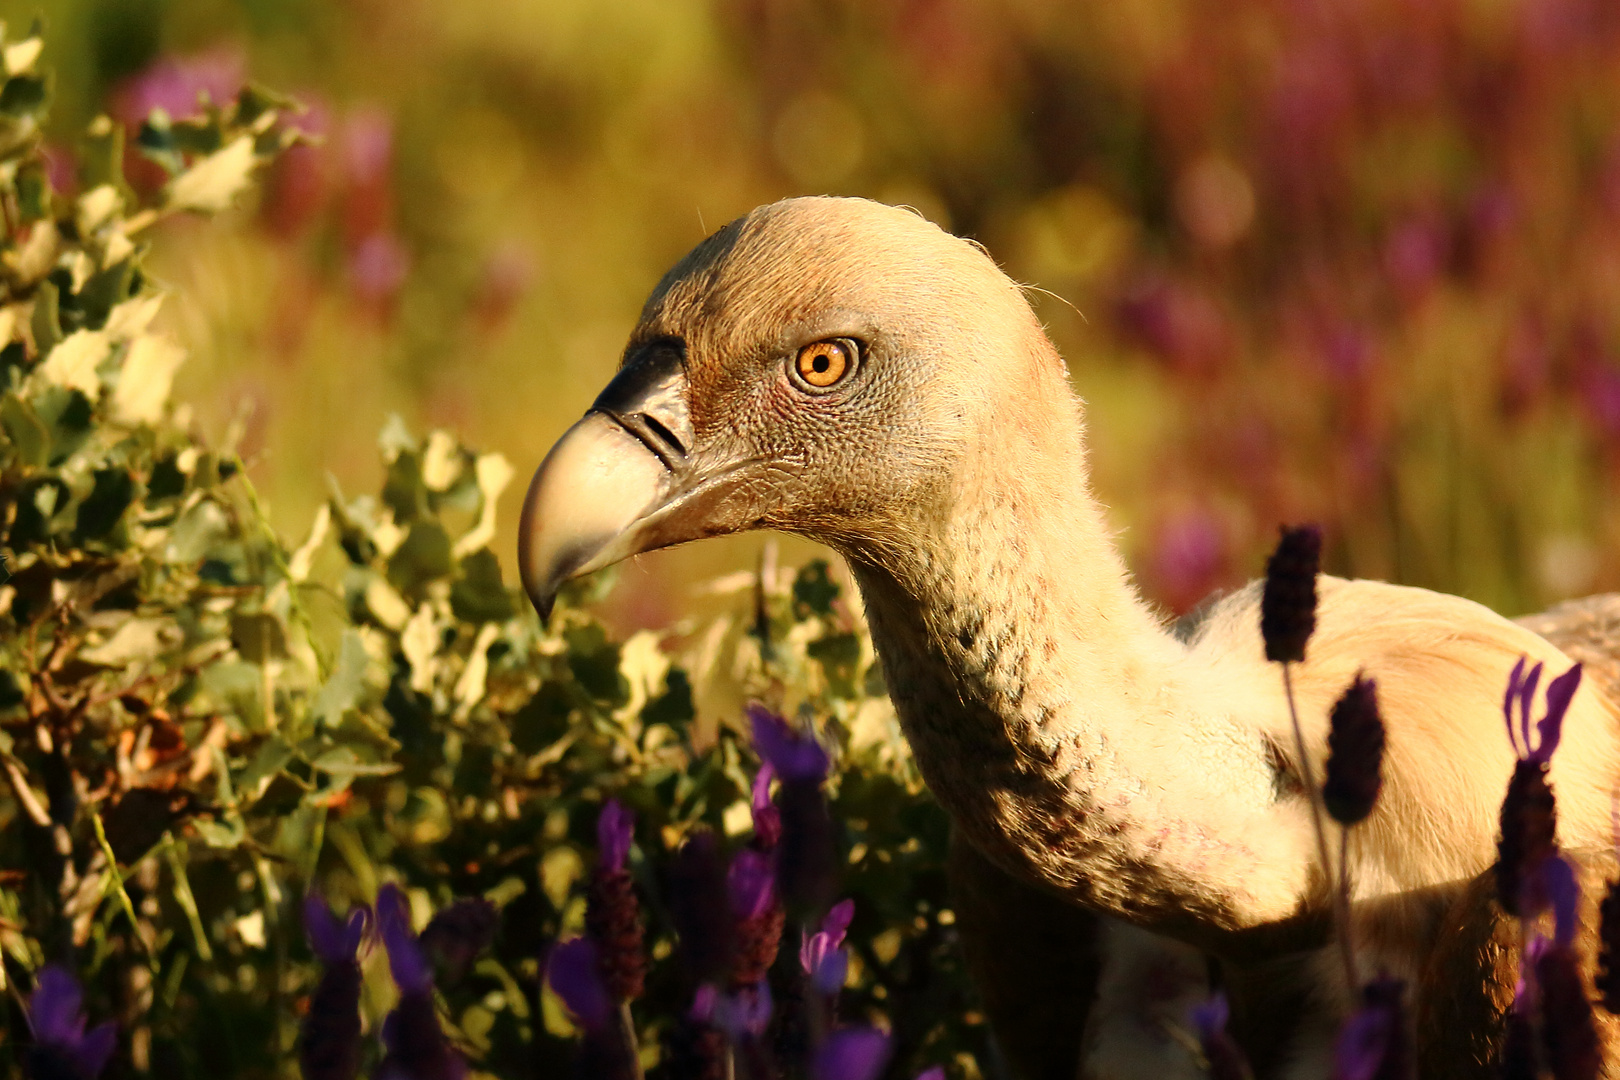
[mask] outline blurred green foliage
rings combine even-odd
[[[145,270],[145,232],[178,213],[224,210],[266,164],[302,145],[280,98],[250,87],[183,120],[155,111],[131,141],[165,176],[143,194],[126,176],[118,126],[92,122],[75,191],[55,190],[39,144],[48,80],[36,71],[39,37],[0,42],[0,204],[5,211],[0,532],[7,561],[0,610],[0,976],[18,1001],[43,963],[65,962],[86,980],[92,1017],[117,1019],[122,1034],[114,1072],[213,1078],[295,1076],[295,1028],[318,974],[299,924],[297,899],[312,889],[339,907],[370,903],[387,880],[407,887],[418,923],[456,896],[486,896],[502,910],[498,943],[465,977],[441,987],[440,1009],[454,1041],[485,1076],[561,1075],[571,1066],[570,1022],[538,976],[547,944],[579,931],[599,807],[612,794],[636,810],[633,868],[649,916],[654,978],[639,1011],[646,1062],[656,1064],[662,1028],[690,1005],[690,988],[674,971],[665,874],[672,853],[695,827],[736,838],[748,830],[752,753],[733,722],[700,721],[696,699],[743,692],[815,720],[840,761],[831,792],[848,865],[844,892],[857,900],[848,1011],[885,1020],[897,1036],[897,1071],[948,1060],[975,1076],[986,1042],[958,964],[943,879],[946,819],[923,795],[877,678],[869,639],[824,562],[732,580],[748,616],[616,640],[582,605],[602,583],[577,586],[543,628],[494,555],[497,501],[514,472],[500,453],[474,453],[443,429],[418,439],[396,418],[381,433],[384,478],[378,498],[330,492],[301,543],[288,546],[272,530],[239,456],[201,441],[168,395],[183,349],[154,324],[165,296]],[[380,950],[367,954],[363,1015],[372,1033],[395,996]],[[28,1027],[10,1002],[0,1061],[15,1076]]]

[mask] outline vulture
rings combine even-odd
[[[651,291],[613,380],[540,464],[524,501],[519,554],[523,585],[544,617],[561,582],[651,549],[749,529],[803,534],[841,553],[858,585],[895,709],[925,781],[953,822],[952,883],[966,955],[1004,1054],[1029,1080],[1204,1076],[1186,1037],[1187,1012],[1220,986],[1231,1002],[1231,1029],[1262,1077],[1329,1077],[1336,1033],[1358,1000],[1334,954],[1331,877],[1319,858],[1302,776],[1322,776],[1331,706],[1360,672],[1375,679],[1387,730],[1383,790],[1373,815],[1349,834],[1353,939],[1360,972],[1403,978],[1421,1076],[1493,1076],[1517,962],[1517,925],[1496,908],[1491,880],[1500,805],[1516,758],[1502,719],[1507,677],[1521,656],[1561,673],[1578,653],[1613,667],[1599,626],[1620,608],[1604,597],[1520,625],[1466,599],[1373,581],[1320,578],[1317,629],[1292,677],[1308,762],[1299,760],[1279,668],[1264,658],[1257,585],[1210,602],[1195,620],[1172,625],[1137,593],[1089,484],[1081,407],[1063,362],[1022,293],[982,249],[903,209],[853,198],[805,197],[761,207],[714,233],[678,262]],[[1604,878],[1612,874],[1611,798],[1620,765],[1620,723],[1604,669],[1576,692],[1551,769],[1560,845],[1577,857],[1588,888],[1581,915],[1590,925]]]

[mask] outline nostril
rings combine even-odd
[[[648,413],[638,413],[639,418],[645,423],[651,434],[667,444],[682,456],[686,455],[687,449],[677,437],[662,423],[654,416]]]

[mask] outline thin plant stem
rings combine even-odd
[[[639,1047],[635,1032],[634,1022],[629,1001],[620,1002],[618,1017],[624,1049],[631,1076],[636,1080],[643,1080],[644,1074],[641,1064]]]
[[[1329,852],[1319,792],[1307,752],[1292,685],[1290,662],[1284,660],[1281,664],[1286,696],[1293,728],[1302,780],[1311,812],[1311,818],[1320,861],[1329,885],[1330,895],[1340,892],[1334,886],[1334,874]],[[1337,941],[1348,989],[1353,996],[1358,986],[1353,957],[1347,910],[1342,910],[1335,896],[1333,908]]]
[[[1350,938],[1350,903],[1351,883],[1348,865],[1348,846],[1350,827],[1341,824],[1340,835],[1338,887],[1335,894],[1336,914],[1340,929],[1341,954],[1352,991],[1360,985]]]

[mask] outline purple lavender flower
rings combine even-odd
[[[612,1020],[614,1005],[600,974],[597,945],[588,938],[581,937],[556,946],[552,951],[546,967],[546,981],[582,1027],[589,1031],[598,1031],[606,1028]]]
[[[875,1080],[886,1063],[890,1052],[890,1037],[883,1032],[871,1027],[845,1027],[832,1032],[814,1055],[811,1070],[812,1080]]]
[[[754,984],[742,987],[731,993],[714,992],[702,1003],[708,1006],[709,1012],[705,1019],[722,1032],[734,1043],[761,1037],[768,1029],[774,1006],[768,982],[762,980]],[[694,1008],[701,1004],[695,1001]]]
[[[597,825],[598,847],[600,866],[606,871],[621,871],[625,869],[630,848],[633,841],[634,815],[617,800],[609,798],[600,812]]]
[[[725,1036],[711,1023],[718,994],[717,988],[711,983],[704,983],[698,990],[691,1008],[672,1025],[665,1036],[663,1070],[669,1080],[725,1080]]]
[[[408,898],[399,886],[389,882],[379,890],[376,903],[378,927],[388,954],[391,975],[402,993],[431,993],[433,978],[432,971],[411,924],[411,913]]]
[[[305,931],[314,952],[326,968],[310,998],[308,1010],[300,1029],[299,1056],[304,1080],[351,1080],[358,1075],[362,1049],[359,1007],[362,979],[357,953],[369,926],[369,912],[363,907],[352,908],[346,921],[340,921],[323,900],[314,894],[306,895],[303,906]]]
[[[783,718],[758,705],[750,705],[747,710],[751,724],[754,746],[762,760],[771,766],[784,783],[795,781],[812,781],[818,783],[826,777],[829,765],[826,753],[814,738],[794,731]]]
[[[728,892],[728,875],[718,841],[712,831],[700,830],[692,834],[681,847],[671,866],[665,894],[669,898],[670,914],[680,941],[680,948],[691,979],[699,983],[724,977],[730,969],[735,939],[735,921]]]
[[[730,907],[735,916],[735,943],[731,979],[734,986],[745,986],[762,981],[778,953],[785,915],[776,895],[774,865],[771,857],[750,849],[743,849],[734,858],[726,881]]]
[[[757,772],[752,786],[751,803],[754,836],[753,841],[755,847],[762,851],[771,851],[779,843],[782,829],[780,809],[770,800],[770,786],[775,777],[775,768],[766,760]]]
[[[1570,946],[1554,941],[1541,951],[1534,963],[1536,981],[1539,987],[1542,1040],[1546,1062],[1556,1080],[1597,1080],[1601,1070],[1601,1052],[1591,1004],[1580,975],[1578,960]]]
[[[1526,671],[1526,660],[1522,657],[1512,670],[1504,701],[1504,719],[1518,759],[1502,807],[1497,871],[1498,899],[1506,912],[1522,917],[1527,914],[1521,904],[1527,884],[1534,893],[1533,879],[1540,866],[1556,852],[1556,804],[1547,777],[1548,763],[1560,740],[1563,719],[1582,676],[1580,663],[1547,685],[1545,715],[1535,726],[1535,736],[1532,740],[1530,712],[1543,667],[1540,663]]]
[[[1247,1058],[1228,1032],[1229,1006],[1224,994],[1216,993],[1210,1000],[1191,1009],[1190,1020],[1194,1031],[1198,1036],[1200,1048],[1209,1068],[1211,1080],[1249,1080],[1252,1074]]]
[[[833,907],[824,918],[818,933],[803,936],[800,953],[801,964],[816,991],[830,997],[837,994],[843,987],[848,971],[848,951],[841,947],[854,912],[853,900],[844,900]]]
[[[1405,987],[1400,980],[1384,977],[1375,980],[1363,988],[1363,1006],[1344,1024],[1335,1047],[1335,1080],[1407,1080],[1415,1075],[1414,1063],[1402,1000]]]
[[[387,1052],[377,1071],[377,1080],[459,1080],[466,1075],[466,1064],[450,1044],[439,1022],[434,1001],[432,968],[412,928],[409,903],[402,889],[390,882],[379,890],[375,907],[379,930],[387,949],[391,974],[401,994],[397,1006],[383,1021],[382,1036]]]
[[[756,749],[762,760],[770,764],[781,780],[776,802],[780,812],[781,829],[776,858],[777,886],[784,903],[799,913],[817,913],[826,907],[834,888],[838,860],[833,825],[821,787],[830,765],[826,753],[813,738],[793,731],[784,719],[758,706],[749,707]]]
[[[441,984],[453,985],[460,982],[471,968],[477,956],[492,944],[499,924],[499,913],[494,904],[482,898],[469,898],[456,901],[436,913],[419,936],[419,948],[435,964]]]
[[[1548,683],[1545,693],[1546,710],[1541,720],[1535,724],[1536,737],[1532,744],[1530,712],[1543,665],[1538,663],[1526,673],[1524,667],[1526,658],[1521,657],[1510,675],[1509,685],[1504,702],[1504,713],[1510,738],[1520,759],[1545,765],[1549,762],[1560,741],[1563,720],[1582,679],[1582,665],[1577,663],[1567,672]],[[1515,731],[1515,711],[1519,716]]]
[[[946,1080],[946,1073],[943,1066],[933,1066],[917,1076],[914,1080]]]
[[[116,1046],[117,1032],[114,1022],[105,1022],[86,1032],[82,989],[76,978],[63,966],[51,963],[40,970],[28,1006],[28,1018],[34,1040],[25,1057],[25,1070],[32,1080],[94,1080],[105,1068]]]
[[[1330,816],[1346,827],[1361,821],[1372,812],[1381,789],[1381,764],[1385,743],[1385,730],[1378,708],[1375,681],[1359,675],[1333,707],[1330,720],[1329,751],[1322,791],[1324,804]]]
[[[765,914],[775,903],[775,875],[772,858],[748,848],[737,853],[732,862],[727,877],[727,888],[733,912],[741,919],[757,918]]]
[[[1321,544],[1321,530],[1313,525],[1282,528],[1278,545],[1268,562],[1261,609],[1261,627],[1267,660],[1275,662],[1300,662],[1304,660],[1305,646],[1315,627],[1316,587]]]

